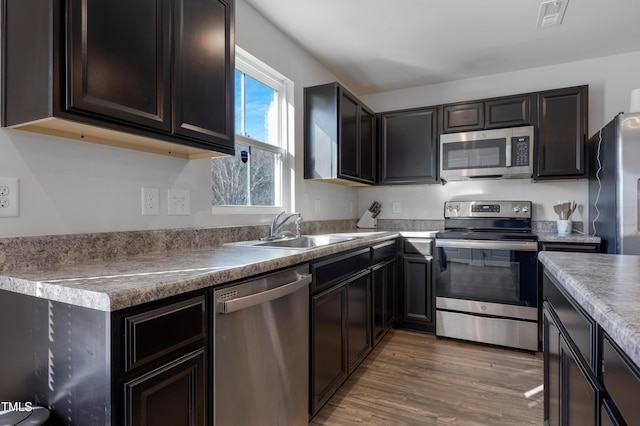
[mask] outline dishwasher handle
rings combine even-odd
[[[219,312],[223,314],[231,313],[274,300],[283,297],[296,291],[308,285],[312,280],[312,274],[306,274],[301,276],[298,280],[289,283],[266,291],[222,302],[219,303]]]

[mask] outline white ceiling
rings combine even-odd
[[[640,51],[640,0],[569,0],[562,26],[536,29],[540,0],[245,0],[252,6],[315,57],[356,94],[361,95],[437,83],[636,51]]]

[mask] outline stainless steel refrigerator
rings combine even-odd
[[[606,253],[629,254],[640,254],[640,218],[638,214],[640,199],[640,113],[621,113],[588,140],[589,160],[589,233],[600,236]]]

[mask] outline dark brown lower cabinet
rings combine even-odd
[[[617,426],[637,424],[640,417],[640,369],[610,337],[552,277],[543,268],[543,307],[542,320],[544,376],[544,410],[545,426],[585,425],[604,426],[613,425]]]
[[[326,402],[367,355],[372,348],[371,333],[371,282],[369,270],[365,270],[325,291],[313,296],[311,300],[311,409],[311,414],[315,414]]]
[[[404,274],[403,285],[404,292],[403,301],[403,322],[417,323],[422,324],[427,328],[434,320],[434,307],[431,301],[432,297],[431,275],[432,259],[423,257],[411,256],[404,256],[403,269]]]
[[[546,307],[543,312],[543,325],[544,347],[543,359],[544,369],[544,387],[545,391],[544,400],[544,413],[546,426],[557,426],[561,425],[561,388],[560,347],[560,333],[555,321],[552,320]]]
[[[346,354],[346,341],[345,336],[346,324],[347,288],[346,283],[342,283],[311,298],[311,315],[310,324],[312,332],[311,339],[311,402],[310,410],[314,415],[339,387],[346,378],[348,373]]]
[[[396,320],[397,280],[397,263],[395,259],[392,259],[372,267],[373,327],[373,342],[375,346],[389,329],[392,327]]]
[[[428,332],[435,332],[435,291],[432,273],[432,265],[433,261],[432,252],[433,239],[408,238],[403,240],[403,245],[399,299],[399,310],[398,327]]]
[[[371,282],[369,270],[368,270],[347,281],[347,331],[348,371],[350,375],[372,349],[371,328]]]
[[[560,337],[560,346],[561,389],[563,390],[563,398],[561,402],[561,412],[563,420],[563,425],[584,425],[595,424],[600,405],[600,397],[602,393],[602,389],[598,383],[596,378],[589,374],[589,371],[577,356],[570,344],[564,337]]]
[[[603,338],[602,348],[603,356],[603,365],[602,378],[604,386],[607,391],[608,397],[603,403],[603,419],[602,424],[606,424],[604,419],[615,425],[636,424],[640,419],[640,368],[634,364],[610,337],[606,333]]]
[[[206,425],[205,389],[206,383],[205,350],[203,348],[175,361],[125,383],[124,387],[125,401],[125,425],[136,426],[164,425],[187,426]]]
[[[0,290],[0,334],[8,344],[0,353],[0,400],[30,401],[51,408],[52,425],[174,425],[197,426],[208,424],[207,402],[207,346],[206,295],[201,291],[112,312],[107,312]]]
[[[551,426],[558,425],[597,425],[603,389],[594,373],[560,323],[550,304],[545,302],[544,307],[543,322],[544,344],[544,378],[545,394],[544,398],[545,420],[545,425]]]

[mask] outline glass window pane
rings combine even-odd
[[[244,205],[251,206],[276,206],[281,205],[280,195],[280,174],[282,157],[281,153],[276,153],[254,147],[237,144],[236,149],[236,155],[232,157],[220,157],[212,159],[212,205],[217,206],[229,205],[236,206]],[[247,153],[247,163],[242,162],[242,151]]]
[[[278,145],[278,130],[277,91],[269,87],[247,75],[244,75],[244,104],[240,113],[244,118],[244,127],[238,127],[238,133],[250,138],[274,145]]]
[[[252,147],[251,152],[250,180],[251,184],[250,191],[251,201],[251,205],[258,206],[275,206],[280,204],[280,200],[277,199],[278,189],[276,186],[279,179],[276,179],[280,166],[281,156],[279,153],[275,153]]]
[[[248,147],[236,144],[236,156],[222,157],[212,159],[212,191],[213,195],[212,202],[214,206],[230,205],[234,206],[243,205],[249,205],[248,177],[249,163],[243,163],[241,159],[241,153],[243,150],[247,151]]]

